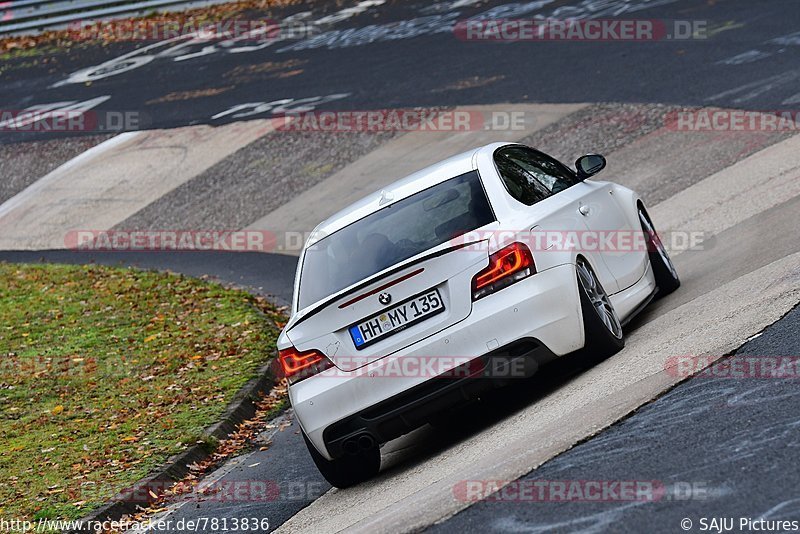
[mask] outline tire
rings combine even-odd
[[[645,237],[647,244],[649,260],[653,271],[656,285],[658,289],[658,296],[661,297],[670,294],[680,287],[680,281],[676,270],[647,213],[640,207],[638,212],[640,221]]]
[[[588,262],[583,258],[579,257],[576,263],[576,270],[584,327],[584,349],[593,356],[604,358],[619,352],[624,346],[625,342],[620,320],[606,293]]]
[[[348,454],[333,460],[328,460],[319,453],[303,432],[303,437],[310,454],[316,466],[325,479],[333,486],[341,489],[353,486],[370,479],[378,474],[380,467],[380,451],[377,444],[373,447],[355,454]]]

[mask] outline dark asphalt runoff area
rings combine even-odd
[[[756,531],[747,525],[740,529],[740,519],[800,522],[800,492],[797,488],[800,472],[797,456],[800,445],[800,375],[788,377],[751,376],[746,378],[734,377],[736,367],[725,367],[722,360],[709,372],[687,380],[622,421],[537,468],[511,486],[514,491],[546,482],[597,481],[653,481],[666,491],[657,500],[614,500],[612,493],[606,502],[538,500],[536,491],[527,496],[512,492],[482,501],[426,531],[434,533],[501,532],[547,533],[554,532],[670,532],[695,531],[712,530],[713,519],[733,518],[735,532]],[[800,357],[800,306],[796,308],[736,351],[733,359],[784,357],[797,362]],[[776,532],[791,532],[791,528],[772,529]]]
[[[273,421],[275,428],[266,431],[257,439],[270,445],[263,451],[258,447],[253,451],[229,461],[217,472],[212,474],[207,495],[190,494],[181,501],[169,503],[170,513],[153,517],[153,521],[163,521],[169,528],[155,529],[151,532],[179,533],[189,531],[213,534],[223,531],[221,526],[226,519],[232,532],[235,521],[245,518],[257,518],[258,529],[248,528],[249,532],[270,532],[331,488],[314,465],[301,437],[297,424],[293,422],[290,412]],[[197,528],[189,529],[184,525],[191,521],[197,523]],[[209,522],[213,517],[219,522],[216,528]]]
[[[391,0],[350,17],[318,24],[312,37],[274,42],[157,41],[112,43],[107,46],[85,44],[65,52],[51,51],[45,61],[22,57],[5,60],[0,73],[0,109],[18,110],[60,102],[97,111],[98,122],[113,126],[106,113],[136,112],[139,122],[128,129],[223,123],[246,119],[266,118],[304,109],[357,110],[518,102],[633,102],[730,107],[762,110],[791,109],[798,103],[800,5],[794,0],[755,2],[748,0],[559,0],[464,2],[449,0],[435,3]],[[650,20],[660,29],[652,40],[497,42],[465,39],[452,29],[456,22],[477,16],[486,19],[578,18]],[[251,14],[252,18],[312,22],[337,13],[343,7],[327,0]],[[53,132],[3,133],[0,142],[67,135]],[[692,39],[676,39],[688,31]],[[661,37],[661,30],[674,38]]]
[[[207,276],[214,280],[246,289],[255,294],[266,297],[277,305],[288,306],[291,302],[297,257],[279,254],[248,252],[198,251],[165,251],[161,252],[145,251],[90,251],[50,250],[46,251],[0,251],[0,261],[15,263],[36,263],[95,264],[113,266],[125,266],[173,272],[197,277]]]

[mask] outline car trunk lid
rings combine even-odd
[[[465,319],[471,312],[471,282],[474,275],[488,264],[488,251],[484,241],[467,245],[452,246],[447,244],[416,260],[410,261],[398,268],[391,268],[329,300],[291,325],[286,334],[299,351],[314,349],[322,352],[339,368],[345,371],[352,371],[402,349]],[[357,325],[378,320],[393,322],[396,317],[398,326],[387,333],[357,347],[358,330],[351,330]],[[431,309],[414,320],[413,316],[425,307],[425,295],[430,295],[431,308],[436,294],[440,299],[444,309]],[[405,308],[406,322],[401,312]]]

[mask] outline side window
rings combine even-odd
[[[523,168],[525,172],[533,177],[539,182],[545,186],[549,193],[554,194],[580,182],[575,173],[558,161],[538,151],[524,147],[515,146],[503,149],[501,153],[511,161]]]
[[[504,183],[507,190],[512,197],[526,205],[532,205],[548,197],[550,194],[549,190],[532,175],[524,170],[522,167],[501,152],[495,154],[494,159],[500,175]]]

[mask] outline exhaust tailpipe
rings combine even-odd
[[[354,438],[352,438],[347,440],[343,443],[342,448],[345,453],[349,455],[356,455],[359,451],[359,446],[357,440]]]
[[[372,435],[368,433],[362,433],[348,439],[342,444],[342,448],[345,453],[351,455],[357,454],[360,452],[368,450],[376,446],[376,442]]]
[[[369,450],[375,446],[375,441],[373,437],[369,434],[363,434],[358,437],[358,443],[360,450]]]

